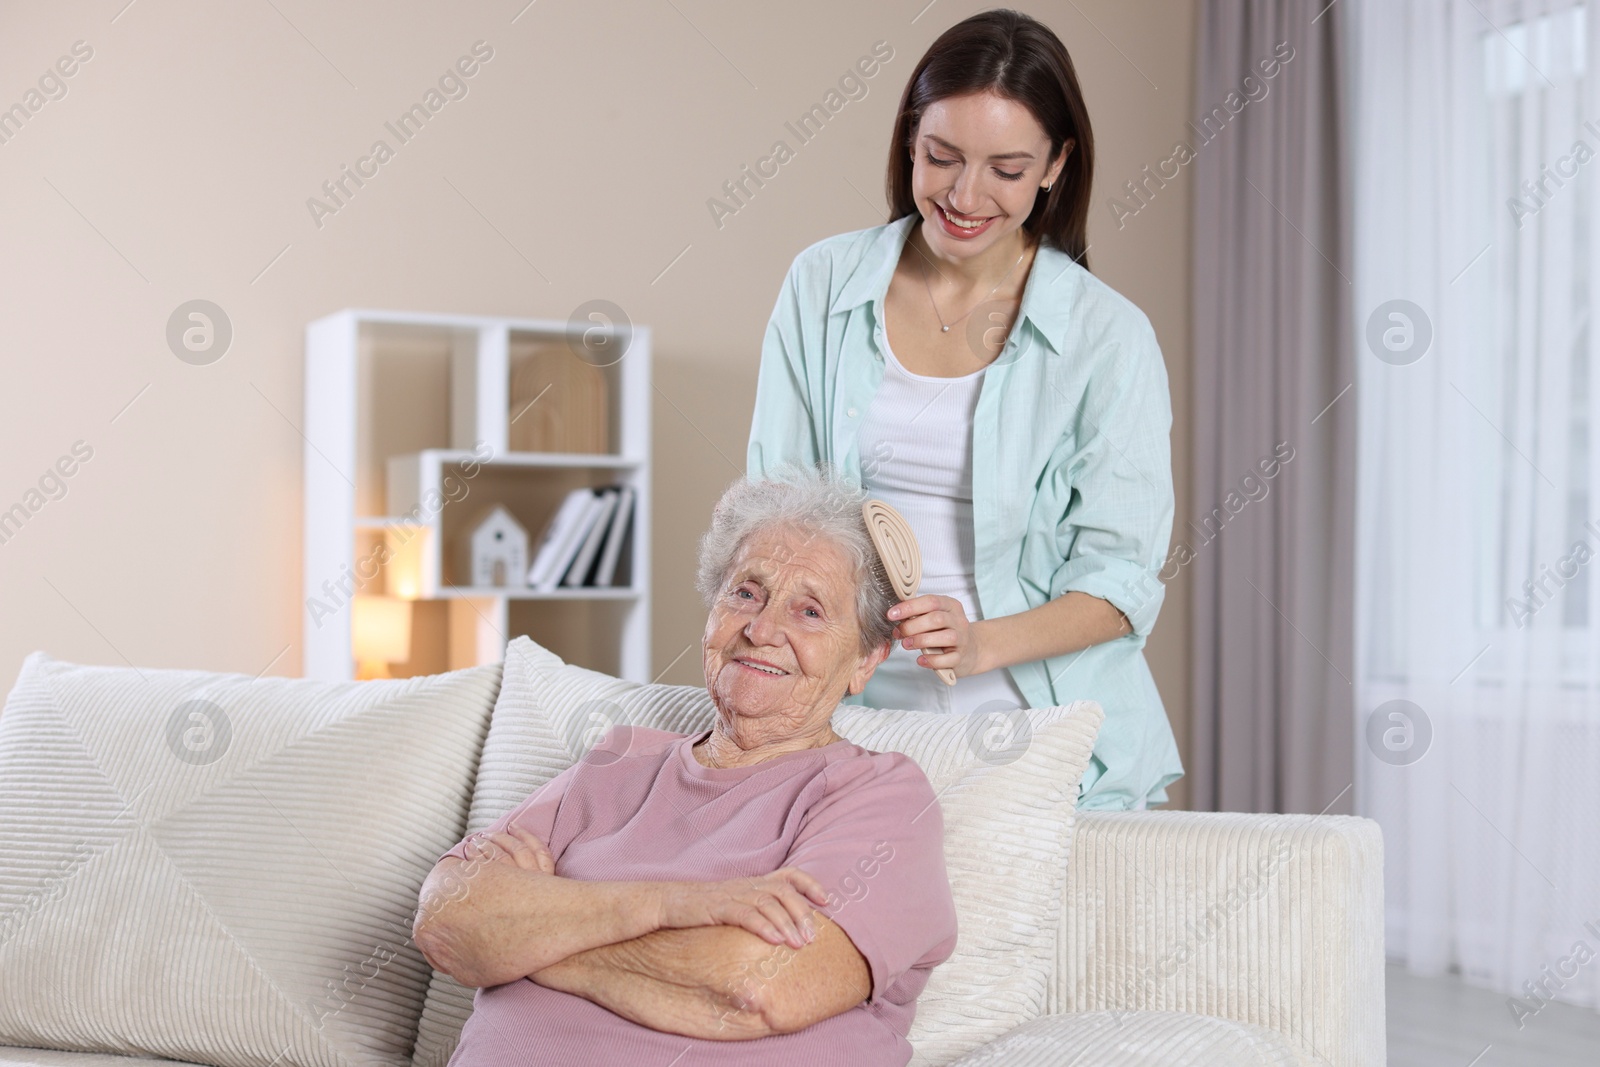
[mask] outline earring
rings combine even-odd
[[[1047,193],[1051,189],[1053,185],[1053,181],[1044,184],[1043,188]]]

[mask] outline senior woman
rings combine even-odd
[[[830,718],[844,696],[858,694],[888,652],[893,595],[860,515],[863,492],[818,469],[787,468],[776,481],[738,481],[723,494],[701,545],[697,584],[710,609],[701,650],[716,723],[697,736],[618,726],[596,747],[607,756],[579,760],[483,832],[469,837],[441,859],[423,886],[415,941],[434,966],[479,991],[450,1067],[510,1067],[514,1064],[845,1065],[906,1064],[916,997],[956,942],[954,910],[943,860],[942,821],[934,793],[920,768],[903,754],[867,752],[833,732]]]

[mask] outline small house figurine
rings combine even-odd
[[[503,506],[495,505],[473,530],[471,536],[471,585],[479,587],[503,587],[524,584],[528,565],[529,538],[525,529]]]

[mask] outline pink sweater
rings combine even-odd
[[[544,988],[526,979],[480,990],[449,1067],[521,1067],[563,1065],[829,1067],[904,1066],[912,1053],[906,1038],[918,997],[934,967],[948,958],[957,940],[954,909],[944,863],[941,814],[929,782],[914,761],[897,753],[872,753],[846,741],[774,758],[748,768],[706,768],[690,751],[703,738],[619,726],[583,760],[568,768],[488,829],[497,832],[514,822],[548,842],[559,876],[585,880],[722,880],[796,866],[817,878],[832,897],[823,911],[845,931],[870,966],[872,991],[868,1001],[796,1033],[741,1041],[700,1040],[648,1029],[576,996]],[[465,840],[448,853],[466,860]]]

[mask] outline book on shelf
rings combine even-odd
[[[617,505],[619,490],[616,486],[596,490],[596,503],[593,507],[594,513],[590,521],[588,534],[581,542],[561,584],[567,587],[581,587],[588,584],[585,580],[592,568]]]
[[[566,496],[541,535],[540,542],[527,575],[527,584],[537,589],[553,588],[552,574],[559,576],[564,570],[577,546],[574,542],[588,530],[580,530],[581,521],[589,515],[594,499],[593,490],[586,488],[574,489]]]
[[[636,492],[631,486],[614,486],[574,489],[565,497],[543,532],[527,577],[527,584],[538,591],[549,592],[561,588],[608,586],[612,584],[631,522]]]
[[[622,486],[608,534],[595,575],[594,585],[610,587],[613,583],[620,552],[631,522],[635,491],[632,486]]]

